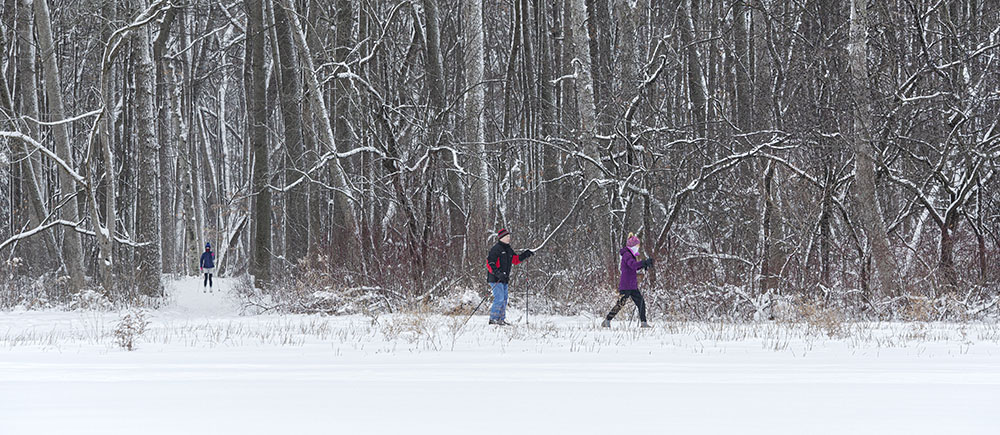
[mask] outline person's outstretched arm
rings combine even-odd
[[[625,265],[635,271],[640,270],[643,266],[643,262],[638,261],[633,255],[626,254],[623,258],[624,258]]]

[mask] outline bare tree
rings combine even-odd
[[[136,61],[135,70],[137,130],[137,147],[139,154],[138,183],[143,186],[155,186],[158,169],[158,143],[154,127],[156,121],[153,88],[155,77],[155,69],[152,58],[148,29],[142,28],[136,31],[136,43],[132,45]],[[160,205],[157,193],[154,189],[144,188],[138,189],[136,222],[138,239],[147,244],[137,249],[137,260],[136,271],[140,293],[149,296],[159,296],[163,292],[161,281],[162,268],[161,251]],[[140,0],[140,11],[148,8],[146,0]]]
[[[268,188],[269,172],[269,160],[267,134],[268,110],[265,100],[266,87],[265,54],[266,33],[263,20],[263,6],[259,0],[246,0],[244,4],[247,10],[247,75],[249,79],[247,86],[249,93],[246,104],[250,147],[252,154],[252,182],[251,187],[253,218],[253,252],[251,270],[257,287],[265,287],[270,283],[272,250],[271,237],[271,192]]]
[[[296,65],[297,59],[295,54],[291,31],[284,7],[279,4],[273,5],[281,88],[279,98],[283,125],[285,157],[285,178],[288,183],[303,178],[305,166],[302,128],[302,90]],[[308,184],[302,183],[287,193],[285,230],[286,254],[288,261],[295,266],[306,254],[309,243],[309,233]]]
[[[34,0],[36,31],[38,37],[39,55],[42,61],[43,77],[43,86],[48,103],[48,119],[62,121],[65,117],[61,82],[47,0]],[[63,262],[75,288],[81,288],[85,284],[82,257],[82,246],[79,234],[73,231],[66,231],[63,236],[62,249]],[[65,202],[59,210],[63,220],[74,221],[80,218],[76,198],[77,187],[72,179],[64,175],[59,177],[61,193]],[[68,163],[73,163],[68,126],[61,121],[50,126],[58,157]]]
[[[485,248],[485,240],[489,232],[490,193],[492,189],[490,185],[489,160],[485,143],[485,119],[484,115],[486,90],[483,12],[483,0],[471,0],[463,3],[463,53],[467,93],[463,96],[465,117],[464,128],[467,154],[471,155],[475,170],[469,182],[469,228],[466,235],[465,251],[480,252]]]
[[[856,211],[864,227],[871,249],[871,257],[874,263],[882,293],[895,294],[899,291],[897,269],[895,258],[890,249],[887,233],[883,219],[882,208],[876,193],[875,166],[879,157],[872,142],[871,132],[873,115],[867,85],[869,81],[867,64],[868,54],[868,0],[852,0],[851,8],[849,53],[852,89],[854,130],[850,140],[854,151],[856,172],[855,187],[857,192]]]

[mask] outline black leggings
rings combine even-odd
[[[205,273],[204,276],[204,282],[203,286],[207,286],[211,287],[212,285],[212,273]]]
[[[646,307],[642,294],[637,290],[618,290],[621,296],[615,305],[611,310],[606,317],[608,321],[612,320],[623,307],[627,300],[631,298],[632,300],[638,308],[640,321],[645,322],[647,321],[646,314]]]

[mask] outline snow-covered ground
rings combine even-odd
[[[148,314],[151,324],[132,353],[119,348],[113,336],[122,313],[45,311],[0,313],[0,434],[58,434],[485,433],[608,434],[612,433],[955,434],[1000,434],[1000,324],[855,324],[834,338],[809,325],[753,324],[659,323],[650,331],[617,321],[611,330],[596,328],[600,320],[584,317],[531,317],[531,324],[499,329],[487,326],[484,314],[461,326],[465,318],[407,313],[376,318],[274,315],[240,316],[238,304],[227,296],[227,280],[218,279],[219,293],[202,294],[200,281],[189,279],[169,284],[171,303]],[[522,318],[515,309],[508,320]]]

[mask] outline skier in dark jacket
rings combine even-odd
[[[200,258],[200,269],[204,276],[203,293],[206,285],[210,293],[212,290],[212,277],[214,270],[214,252],[212,252],[210,243],[206,243],[205,247],[205,251]]]
[[[609,328],[611,321],[630,298],[638,308],[642,328],[647,328],[651,326],[647,323],[645,302],[638,288],[637,272],[642,269],[652,267],[653,263],[652,258],[640,261],[637,258],[639,250],[640,241],[634,234],[630,233],[625,247],[620,250],[621,260],[620,266],[621,274],[619,286],[619,300],[607,315],[601,326]]]
[[[516,254],[510,245],[511,235],[506,229],[501,229],[498,233],[498,242],[490,249],[487,260],[487,281],[491,288],[493,295],[493,302],[490,312],[489,325],[508,325],[505,321],[506,307],[508,300],[509,281],[512,265],[517,265],[534,254],[531,250],[525,250],[520,255]]]

